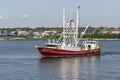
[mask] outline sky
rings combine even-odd
[[[80,5],[80,17],[79,26],[85,26],[88,24],[94,27],[99,26],[117,27],[120,27],[120,0],[0,0],[0,28],[6,28],[29,27],[33,28],[38,27],[55,27],[62,26],[62,14],[63,2],[65,3],[66,9],[66,16],[67,20],[66,21],[70,19],[76,19],[77,5],[79,1]]]

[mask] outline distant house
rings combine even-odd
[[[112,30],[112,32],[110,33],[115,34],[120,34],[120,30]]]
[[[120,34],[120,29],[106,29],[101,32],[102,33],[107,34],[105,33],[114,34]]]
[[[52,35],[58,33],[55,31],[44,31],[42,34],[42,36],[47,36]]]
[[[38,32],[33,32],[33,38],[41,38],[43,36]]]
[[[22,35],[26,35],[24,36],[31,34],[27,31],[16,31],[18,32],[18,36]]]
[[[100,32],[106,34],[108,33],[111,33],[111,30],[104,30]]]
[[[2,36],[7,36],[8,34],[6,30],[4,30],[0,32]]]
[[[8,34],[14,36],[15,36],[15,31],[13,31]]]
[[[49,36],[51,33],[51,31],[44,31],[42,34],[42,36]]]

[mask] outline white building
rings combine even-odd
[[[42,36],[47,36],[51,35],[56,34],[56,31],[44,31],[42,34]]]
[[[27,35],[31,34],[27,31],[16,31],[18,32],[18,36],[21,35]]]
[[[105,34],[107,33],[114,34],[120,34],[120,29],[106,29],[108,30],[103,30],[102,33],[106,33]]]
[[[41,38],[43,36],[38,32],[33,32],[33,38]]]
[[[120,30],[112,30],[112,32],[110,33],[115,34],[120,34]]]

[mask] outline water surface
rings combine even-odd
[[[100,41],[100,46],[102,51],[100,56],[77,57],[57,58],[42,58],[39,53],[35,47],[37,45],[43,45],[44,42],[47,42],[45,41],[0,41],[0,80],[120,80],[120,41]]]

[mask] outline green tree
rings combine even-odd
[[[16,30],[15,32],[15,36],[18,36],[18,32]]]

